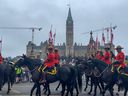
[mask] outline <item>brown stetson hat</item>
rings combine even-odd
[[[119,44],[115,49],[117,50],[118,49],[123,49],[123,46],[122,48]]]

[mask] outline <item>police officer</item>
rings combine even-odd
[[[116,55],[115,60],[119,62],[119,66],[118,64],[119,68],[117,69],[123,68],[127,67],[126,66],[125,62],[124,64],[125,60],[125,56],[123,52],[122,53],[123,46],[122,48],[119,44],[116,48],[117,53],[117,57]]]
[[[103,61],[109,65],[110,63],[111,65],[111,54],[109,50],[110,50],[110,47],[109,46],[105,46],[104,50],[105,48],[105,51],[103,57]]]
[[[41,73],[42,71],[42,77],[40,81],[40,83],[42,83],[46,82],[46,77],[45,79],[46,75],[46,71],[50,71],[54,68],[55,64],[55,56],[53,51],[53,47],[50,46],[48,49],[48,54],[47,58],[44,62],[44,63]]]

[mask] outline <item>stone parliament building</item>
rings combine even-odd
[[[90,39],[88,44],[86,45],[82,45],[82,44],[80,45],[76,43],[74,43],[74,32],[73,28],[74,30],[73,26],[74,28],[73,20],[71,12],[71,8],[69,8],[68,14],[66,22],[66,43],[64,43],[61,45],[54,45],[56,46],[54,47],[59,49],[59,52],[60,56],[64,56],[68,57],[69,56],[73,57],[84,56],[84,57],[87,56],[94,54],[95,54],[96,50],[97,52],[96,43],[93,38],[93,34],[91,32],[90,35]],[[36,46],[38,45],[32,43],[32,41],[29,41],[26,47],[26,55],[29,57],[33,56],[33,58],[37,58],[44,59],[46,56],[46,49],[48,45],[48,41],[41,42],[39,46]],[[103,50],[104,46],[100,46],[100,42],[99,44],[99,49]],[[112,44],[108,44],[112,47],[110,48],[114,48],[114,45]],[[106,45],[108,45],[107,43]]]

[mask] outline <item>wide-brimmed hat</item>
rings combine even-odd
[[[118,49],[123,49],[123,46],[122,48],[119,44],[115,49],[117,50]]]

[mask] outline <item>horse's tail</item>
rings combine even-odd
[[[81,76],[80,72],[78,72],[78,77],[77,75],[78,83],[78,84],[80,92],[82,91],[82,74]]]

